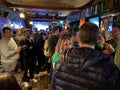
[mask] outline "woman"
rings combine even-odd
[[[12,74],[6,73],[0,73],[0,90],[22,90],[22,89],[19,85],[16,79]]]
[[[53,53],[52,61],[53,69],[54,67],[54,66],[61,52],[68,48],[72,48],[72,45],[71,40],[69,36],[64,35],[60,38],[59,39],[56,46],[55,51],[54,55]]]

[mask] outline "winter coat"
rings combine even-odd
[[[97,50],[96,50],[89,48],[84,47],[80,48],[75,48],[66,50],[59,58],[57,62],[56,63],[54,72],[53,70],[52,86],[52,90],[120,90],[120,72],[118,68],[112,63],[109,61],[110,57],[103,53]]]

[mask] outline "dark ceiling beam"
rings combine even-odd
[[[25,20],[30,21],[39,21],[48,22],[52,22],[53,20],[54,19],[50,19],[46,18],[45,19],[41,18],[25,18]],[[65,20],[63,19],[55,19],[55,21],[61,20]]]
[[[51,19],[46,19],[34,18],[27,18],[29,19],[26,18],[25,20],[29,21],[33,21],[46,22],[51,22],[53,20]]]
[[[5,4],[5,0],[0,0],[0,5],[4,5]]]
[[[28,5],[24,5],[16,4],[12,4],[8,2],[5,2],[5,5],[9,7],[14,7],[27,8],[34,8],[38,9],[36,8],[41,9],[46,9],[59,10],[79,10],[79,8],[73,7],[54,7],[50,6],[52,7],[44,6],[40,6]]]
[[[46,18],[49,19],[53,19],[53,17],[55,17],[55,19],[65,19],[67,17],[57,16],[59,17],[52,16],[47,16],[47,17],[44,15],[37,15],[39,16],[34,15],[30,16],[32,15],[27,15],[26,18],[35,18],[46,19]]]

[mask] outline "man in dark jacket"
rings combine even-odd
[[[51,82],[52,72],[52,62],[51,64],[52,61],[51,60],[53,55],[55,51],[55,47],[57,43],[59,36],[58,38],[59,32],[59,28],[56,26],[54,26],[51,31],[51,34],[48,38],[48,45],[47,49],[49,50],[49,55],[50,65],[48,65],[48,73],[50,69],[50,80]],[[49,61],[48,60],[48,62],[49,62]]]
[[[35,49],[34,48],[32,39],[30,39],[30,34],[31,34],[29,29],[25,29],[24,32],[25,39],[24,37],[24,39],[20,41],[20,46],[22,46],[21,55],[22,60],[23,58],[24,68],[24,74],[23,79],[22,79],[24,83],[22,83],[26,86],[24,87],[28,87],[29,86],[28,82],[30,78],[31,79],[35,82],[36,82],[38,81],[34,78],[34,74],[32,73],[34,73],[35,63],[35,50],[34,52]],[[29,72],[29,77],[28,74],[28,70]]]
[[[52,90],[120,90],[120,72],[119,70],[113,63],[109,62],[110,57],[107,55],[99,51],[94,49],[96,43],[98,38],[98,34],[99,32],[98,28],[95,24],[86,22],[88,23],[83,24],[80,29],[78,33],[78,36],[79,48],[76,48],[68,49],[62,54],[60,56],[56,64],[55,69],[53,73],[53,75],[52,82],[53,80],[52,86]]]

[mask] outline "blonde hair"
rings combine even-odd
[[[61,44],[62,40],[63,39],[59,38],[55,48],[55,53],[59,53],[60,55]]]
[[[63,50],[65,49],[63,47],[65,40],[70,40],[70,37],[68,36],[63,35],[63,36],[59,38],[57,44],[55,48],[55,53],[59,53],[59,55],[62,51]]]

